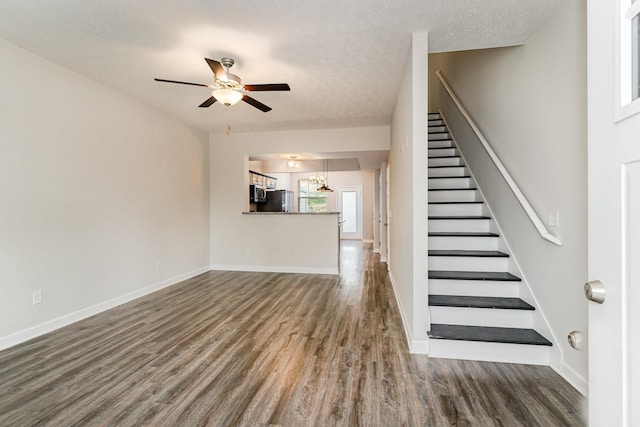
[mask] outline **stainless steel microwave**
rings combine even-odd
[[[250,203],[262,203],[266,202],[266,190],[264,187],[253,184],[251,184],[250,187],[249,193],[250,199]]]

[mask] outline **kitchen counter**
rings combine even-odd
[[[219,259],[227,257],[235,261],[227,263],[223,262],[213,268],[217,270],[260,271],[294,273],[339,274],[339,221],[340,217],[338,212],[252,212],[246,211],[237,219],[242,222],[243,238],[225,245],[224,250],[220,252]]]
[[[339,215],[341,212],[242,212],[242,214],[247,215]]]

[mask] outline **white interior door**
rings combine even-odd
[[[640,83],[624,76],[627,72],[631,77],[631,61],[618,63],[618,53],[629,54],[623,49],[636,50],[636,62],[638,45],[624,47],[633,34],[617,39],[620,13],[632,3],[620,0],[621,9],[617,9],[617,1],[588,0],[588,133],[589,259],[589,280],[602,282],[605,292],[604,303],[588,302],[589,324],[589,425],[594,426],[640,426],[640,113],[624,118],[618,114],[620,105],[630,105],[620,101],[626,94],[622,90],[640,89]],[[640,28],[636,27],[636,39]]]
[[[338,198],[339,210],[341,214],[342,225],[340,239],[362,239],[362,187],[357,186],[351,187],[338,187]]]

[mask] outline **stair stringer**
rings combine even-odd
[[[518,297],[537,308],[532,314],[532,327],[552,342],[553,345],[548,349],[549,353],[549,359],[547,364],[559,372],[563,369],[564,352],[559,344],[558,338],[552,329],[544,313],[544,309],[537,298],[523,270],[521,269],[516,257],[509,244],[507,238],[500,227],[498,218],[494,214],[485,196],[474,175],[472,168],[462,152],[454,134],[448,124],[441,110],[439,110],[440,117],[443,121],[448,130],[450,137],[466,167],[471,178],[475,184],[476,189],[484,202],[483,208],[488,216],[492,217],[490,231],[499,234],[498,243],[498,249],[510,254],[508,261],[510,272],[519,276],[522,280],[518,289]],[[497,362],[504,362],[509,360],[494,360]],[[532,363],[535,364],[546,364],[544,363]],[[543,362],[541,359],[537,362]]]

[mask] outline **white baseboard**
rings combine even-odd
[[[203,273],[209,271],[209,267],[202,267],[192,271],[176,276],[103,302],[90,306],[31,327],[4,337],[0,337],[0,350],[3,350],[71,324],[82,320],[133,300],[152,293]]]
[[[412,340],[409,347],[409,350],[411,354],[424,354],[428,355],[429,353],[430,346],[429,345],[429,341],[427,340]]]
[[[364,243],[368,243],[372,244],[374,243],[373,239],[363,239],[362,242]]]
[[[301,267],[279,266],[260,266],[238,265],[222,265],[216,264],[210,266],[210,270],[221,271],[233,271],[256,272],[290,273],[315,274],[339,274],[338,268],[317,268]]]
[[[560,375],[570,384],[585,397],[588,396],[588,382],[583,376],[578,373],[572,368],[563,362],[558,366],[554,363],[550,363],[550,367]]]
[[[374,248],[373,251],[373,253],[380,253],[380,249],[378,248]]]
[[[387,262],[387,258],[383,256],[381,256],[380,261],[383,262]]]
[[[399,294],[394,277],[391,271],[389,271],[389,276],[396,302],[399,310],[408,347],[411,354],[429,354],[429,340],[417,340],[413,339],[412,334],[407,321],[404,308],[399,298]]]

